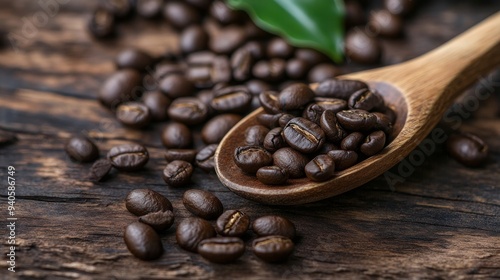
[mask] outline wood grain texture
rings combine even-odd
[[[406,278],[488,279],[500,277],[500,145],[500,134],[498,77],[492,81],[498,85],[477,111],[466,111],[467,116],[444,123],[480,135],[490,146],[491,154],[489,162],[483,167],[476,169],[465,168],[448,157],[440,146],[400,183],[391,188],[383,177],[342,195],[315,203],[295,207],[265,206],[243,199],[226,189],[214,175],[196,171],[191,187],[210,190],[219,197],[227,209],[241,209],[254,218],[275,212],[291,219],[297,226],[299,236],[295,253],[287,263],[275,265],[264,264],[247,251],[239,262],[228,265],[215,265],[177,247],[172,229],[162,235],[165,252],[161,259],[151,262],[139,261],[129,254],[122,239],[123,227],[137,219],[125,210],[124,199],[129,190],[140,187],[151,188],[167,196],[175,206],[176,222],[191,215],[182,206],[181,199],[184,189],[172,189],[164,185],[160,173],[165,164],[159,134],[162,124],[154,125],[144,133],[123,128],[108,111],[101,107],[94,99],[101,83],[113,70],[112,59],[120,49],[133,44],[155,53],[164,52],[175,38],[170,28],[162,22],[149,23],[138,20],[119,28],[123,36],[112,42],[94,42],[84,31],[85,18],[96,1],[69,1],[54,18],[16,52],[8,45],[0,51],[0,129],[15,132],[20,139],[13,145],[0,148],[0,186],[4,187],[6,166],[16,166],[18,219],[17,238],[18,273],[6,274],[5,238],[1,240],[0,279],[168,279],[175,278],[214,279],[316,279],[333,278],[356,279],[385,278],[393,279]],[[416,57],[440,45],[500,9],[498,1],[451,1],[426,1],[408,21],[407,38],[383,41],[388,51],[384,58],[384,65]],[[94,184],[84,181],[91,164],[78,164],[69,160],[63,150],[64,143],[70,136],[87,132],[95,139],[103,154],[114,145],[128,141],[140,141],[150,149],[152,159],[143,172],[131,174],[114,174],[105,182]],[[15,32],[21,32],[23,17],[30,17],[40,9],[32,0],[13,1],[0,0],[0,29]],[[0,193],[0,236],[8,235],[4,225],[6,198],[4,188]],[[476,92],[476,88],[470,88],[460,100],[465,100]],[[360,70],[363,66],[351,65],[345,71]],[[390,171],[399,175],[398,165]]]

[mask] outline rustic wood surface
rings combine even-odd
[[[94,42],[85,31],[85,20],[96,1],[59,1],[58,13],[30,31],[25,22],[32,21],[41,10],[38,2],[26,0],[17,1],[0,0],[0,30],[17,36],[16,51],[8,41],[0,51],[0,129],[16,133],[19,139],[14,145],[0,147],[0,227],[1,245],[0,279],[119,279],[214,278],[218,279],[265,278],[317,279],[322,278],[447,278],[451,279],[500,278],[500,105],[499,78],[489,78],[490,85],[480,89],[489,91],[490,98],[482,102],[480,109],[467,112],[460,119],[459,129],[477,134],[489,144],[491,153],[488,163],[481,168],[467,169],[449,158],[440,147],[409,175],[405,174],[404,182],[390,187],[383,176],[357,189],[327,200],[301,206],[274,207],[261,205],[238,197],[220,184],[215,175],[196,171],[191,187],[212,190],[222,201],[226,209],[243,209],[252,217],[275,213],[288,217],[297,225],[299,236],[294,255],[284,264],[271,265],[260,262],[248,250],[238,262],[228,265],[213,265],[197,255],[182,250],[175,244],[174,227],[162,235],[165,252],[161,259],[148,263],[130,256],[122,239],[123,227],[137,219],[124,209],[124,196],[134,188],[151,188],[165,194],[174,204],[177,224],[182,218],[190,216],[181,203],[182,189],[172,189],[165,186],[160,176],[164,163],[159,135],[160,123],[143,132],[123,128],[110,113],[95,101],[96,93],[104,79],[114,70],[112,59],[119,50],[129,46],[138,46],[158,55],[175,46],[176,37],[170,28],[160,21],[153,23],[136,20],[121,26],[119,39],[106,42]],[[386,48],[385,64],[395,63],[415,57],[436,47],[500,9],[499,1],[450,1],[425,1],[408,21],[406,38],[383,41]],[[80,164],[70,161],[62,149],[68,137],[81,133],[89,134],[96,140],[103,154],[114,145],[128,141],[140,141],[148,147],[153,156],[144,171],[132,174],[115,174],[105,182],[94,184],[84,181],[90,164]],[[7,183],[6,170],[10,164],[16,168],[17,261],[15,274],[7,271],[6,252]],[[358,70],[361,66],[349,66],[345,70]],[[399,175],[397,167],[390,171]]]

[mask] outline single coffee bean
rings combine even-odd
[[[150,55],[143,51],[135,48],[130,48],[119,53],[115,61],[116,67],[119,69],[130,68],[136,70],[143,73],[146,69],[146,67],[153,63],[154,59]]]
[[[239,238],[235,237],[215,237],[201,241],[198,246],[198,253],[204,258],[211,262],[218,263],[228,263],[232,262],[236,260],[242,256],[245,250],[245,245],[243,241]]]
[[[228,57],[223,55],[219,55],[221,56],[216,56],[213,63],[211,75],[211,80],[214,84],[221,83],[227,83],[232,80],[232,75],[230,62]],[[214,85],[213,90],[217,90]]]
[[[129,212],[137,216],[143,216],[150,213],[169,210],[172,211],[173,209],[171,202],[164,196],[157,192],[149,189],[134,189],[127,194],[125,205]]]
[[[182,248],[189,251],[193,252],[197,252],[198,246],[201,241],[210,238],[215,237],[216,233],[212,225],[207,221],[200,218],[195,217],[191,217],[185,219],[181,221],[177,227],[176,232],[176,236],[177,244]]]
[[[124,145],[115,146],[108,152],[107,157],[115,168],[121,171],[136,171],[141,169],[145,166],[149,159],[149,155],[147,149],[143,146],[139,144],[122,144]]]
[[[281,111],[278,99],[278,94],[280,93],[273,91],[263,91],[263,92],[259,94],[259,100],[261,105],[267,113],[272,114],[276,114],[281,113]]]
[[[379,35],[389,37],[395,37],[401,34],[404,24],[402,19],[398,16],[391,13],[387,10],[381,10],[377,11],[371,11],[368,26],[373,33]]]
[[[142,17],[150,19],[150,18],[154,18],[160,15],[163,5],[163,0],[135,0],[137,1],[136,6],[137,13]]]
[[[183,203],[187,210],[191,212],[191,213],[204,219],[211,220],[218,218],[223,212],[223,206],[221,202],[215,195],[208,191],[204,190],[194,189],[190,189],[185,192],[183,196]]]
[[[276,37],[269,41],[267,48],[267,56],[271,58],[281,58],[286,59],[292,56],[294,52],[294,48],[288,44],[285,40],[279,37]]]
[[[279,121],[280,117],[284,114],[278,113],[280,114],[259,114],[257,117],[258,122],[270,129],[271,129],[281,126],[279,125]]]
[[[193,173],[193,169],[192,165],[188,162],[180,160],[175,160],[167,164],[167,165],[163,171],[162,177],[166,184],[173,187],[178,187],[183,186],[189,183],[191,179]]]
[[[146,126],[150,123],[151,117],[148,107],[141,103],[137,102],[127,102],[122,104],[117,107],[116,116],[119,121],[123,124],[130,127],[137,128],[142,128]]]
[[[214,85],[212,77],[212,64],[208,65],[197,65],[189,67],[186,72],[186,77],[189,81],[193,83],[195,87],[200,88],[208,88],[213,86]]]
[[[399,15],[400,16],[405,15],[412,11],[415,5],[414,6],[415,2],[414,0],[384,0],[384,5],[387,10],[391,13],[395,15]]]
[[[167,149],[164,154],[164,158],[165,158],[167,162],[169,162],[177,160],[185,161],[190,163],[194,163],[194,160],[196,156],[197,152],[195,149]]]
[[[273,215],[263,216],[256,219],[252,224],[252,231],[259,236],[266,236],[279,235],[287,237],[291,239],[295,238],[296,232],[295,225],[288,219],[281,216]]]
[[[358,159],[358,154],[354,151],[336,150],[332,150],[327,153],[334,161],[336,170],[343,170],[348,168],[356,164]]]
[[[98,7],[93,13],[87,25],[88,29],[93,36],[97,38],[105,38],[110,37],[114,34],[115,30],[115,17],[113,13],[107,9],[103,7]]]
[[[187,64],[190,65],[208,65],[212,64],[216,56],[217,55],[212,52],[208,51],[201,51],[193,53],[187,55],[186,60]]]
[[[308,85],[301,83],[298,83],[291,85],[286,88],[279,93],[278,98],[279,105],[281,109],[286,111],[295,110],[299,109],[303,107],[308,103],[312,101],[315,95],[313,91],[309,87]]]
[[[244,86],[231,86],[229,87],[225,87],[221,89],[214,92],[214,96],[210,104],[212,108],[221,113],[242,113],[248,110],[252,100],[252,96]]]
[[[271,90],[271,85],[261,80],[253,79],[254,80],[249,80],[249,81],[245,83],[245,85],[251,94],[255,96],[256,94],[257,96],[261,93],[265,91]]]
[[[177,74],[173,74],[167,76],[160,81],[159,87],[162,92],[172,99],[189,96],[194,92],[194,87],[192,83],[183,76]]]
[[[212,144],[219,143],[222,139],[229,131],[232,128],[241,120],[241,116],[234,114],[223,114],[215,117],[211,119],[206,123],[202,129],[201,134],[202,140],[207,144]]]
[[[333,177],[335,169],[335,164],[332,158],[325,154],[317,156],[312,160],[305,166],[305,171],[306,175],[310,180],[315,181],[322,182],[320,181],[325,181]]]
[[[347,132],[340,125],[337,119],[336,114],[334,111],[328,110],[324,110],[320,118],[320,126],[323,130],[328,140],[334,143],[339,143],[347,134]]]
[[[297,58],[293,58],[289,60],[288,59],[286,66],[286,73],[289,78],[294,79],[303,79],[306,75],[310,68],[310,66],[309,62]]]
[[[286,61],[282,59],[278,58],[273,58],[269,60],[261,60],[255,63],[252,69],[252,73],[255,77],[266,81],[273,82],[278,81],[284,78],[286,71]]]
[[[377,129],[379,129],[383,131],[388,135],[392,134],[393,126],[389,116],[385,114],[379,112],[375,112],[373,113],[377,119],[376,122]]]
[[[281,262],[287,259],[292,253],[294,249],[294,245],[292,241],[288,238],[283,236],[278,236],[267,236],[259,238],[254,240],[252,245],[254,254],[259,258],[266,262],[270,262],[272,263],[277,262]]]
[[[171,103],[170,99],[161,92],[157,90],[153,91],[145,92],[142,97],[142,101],[149,110],[152,120],[157,121],[163,121],[167,119],[168,115],[167,110]]]
[[[251,75],[251,70],[253,65],[254,59],[250,50],[243,46],[236,50],[231,57],[231,66],[233,73],[234,78],[238,81],[243,81],[249,79]]]
[[[89,180],[93,182],[98,182],[104,179],[108,173],[109,173],[112,168],[112,165],[110,161],[106,159],[100,159],[95,162],[90,169]]]
[[[362,89],[368,89],[368,85],[362,81],[354,80],[348,80],[330,79],[324,81],[319,84],[315,91],[316,96],[323,97],[337,98],[341,99],[348,100],[353,93]]]
[[[250,224],[250,219],[248,215],[239,210],[228,210],[218,217],[215,228],[218,233],[223,236],[239,237],[244,235],[248,229]]]
[[[373,130],[376,126],[376,122],[377,118],[371,113],[367,111],[363,110],[355,109],[350,110],[345,110],[337,113],[336,116],[338,121],[342,127],[348,130],[355,131],[366,131]]]
[[[348,150],[357,151],[360,147],[365,137],[362,133],[358,132],[352,132],[343,139],[340,145],[341,149],[346,150]]]
[[[190,129],[184,124],[177,122],[171,122],[165,126],[162,132],[161,137],[162,142],[165,147],[170,148],[188,148],[192,145],[193,137]]]
[[[308,62],[310,66],[314,65],[317,65],[323,62],[327,62],[331,60],[325,55],[315,50],[311,49],[300,48],[295,50],[295,57],[301,60]]]
[[[264,139],[263,143],[263,147],[270,152],[273,152],[281,148],[286,146],[286,142],[282,135],[283,129],[280,127],[276,127],[278,128],[274,128],[267,133]]]
[[[179,41],[181,51],[186,54],[201,51],[207,48],[209,37],[207,33],[201,26],[197,25],[193,25],[183,30],[180,36]]]
[[[484,141],[475,135],[468,133],[461,134],[452,134],[448,139],[446,143],[446,147],[448,152],[455,160],[464,165],[470,167],[474,167],[478,166],[482,164],[487,161],[488,155],[488,147]]]
[[[325,134],[319,125],[308,120],[303,118],[298,117],[289,121],[283,130],[283,137],[288,144],[293,148],[303,153],[311,153],[317,151],[324,144],[325,140]]]
[[[371,133],[366,137],[366,138],[360,147],[360,150],[363,154],[367,156],[371,156],[376,154],[379,152],[384,148],[386,140],[386,136],[384,132],[382,131],[376,131]]]
[[[151,260],[159,258],[163,252],[163,246],[160,239],[159,235],[155,232],[153,228],[146,224],[138,222],[133,222],[126,227],[124,234],[124,240],[127,247],[130,252],[136,257],[143,260]]]
[[[291,178],[301,178],[305,176],[305,172],[304,170],[305,166],[309,161],[307,156],[289,147],[285,147],[278,150],[273,154],[273,159],[274,165],[278,166],[286,170],[290,177]]]
[[[357,1],[345,1],[344,5],[345,11],[345,25],[348,29],[349,28],[359,25],[363,25],[366,21],[365,14],[363,8],[359,2]]]
[[[17,141],[17,138],[15,134],[10,132],[0,130],[0,147],[9,145]]]
[[[155,230],[158,232],[160,232],[164,231],[168,229],[173,225],[174,221],[174,215],[172,211],[170,210],[164,210],[166,211],[161,211],[149,213],[140,217],[139,218],[139,222],[146,224],[150,226]]]
[[[171,119],[184,124],[189,125],[196,125],[202,123],[207,119],[209,112],[208,108],[202,101],[197,98],[193,97],[182,97],[174,100],[168,109],[168,114]]]
[[[234,159],[237,166],[244,172],[250,174],[255,174],[260,167],[271,165],[273,160],[273,156],[266,150],[262,147],[256,146],[242,146],[236,148],[234,152]]]
[[[269,133],[269,129],[262,125],[253,125],[255,126],[248,127],[245,132],[245,144],[249,146],[262,146],[264,142],[265,136]]]
[[[210,50],[218,54],[230,54],[244,43],[247,38],[245,33],[243,31],[242,27],[234,25],[230,25],[230,26],[220,29],[218,33],[211,37],[209,41],[209,46]]]
[[[215,152],[218,146],[218,144],[210,144],[205,147],[199,151],[196,155],[195,160],[196,165],[203,170],[207,172],[214,170],[215,162],[214,163],[214,158]]]
[[[335,113],[347,109],[347,103],[345,100],[333,98],[324,98],[316,97],[313,103],[310,103],[304,110],[302,116],[303,117],[317,124],[321,123],[320,122],[321,116],[325,110],[329,110]]]
[[[235,23],[240,23],[246,19],[245,14],[240,11],[231,9],[222,1],[215,1],[210,5],[209,12],[210,16],[216,20],[220,23],[224,25]]]
[[[183,2],[177,1],[167,1],[163,7],[163,15],[166,20],[176,28],[180,29],[184,29],[190,25],[200,22],[201,16],[197,9]]]
[[[263,42],[259,41],[250,41],[245,44],[244,47],[246,49],[251,53],[254,60],[261,59],[265,57],[265,46]]]
[[[79,162],[89,162],[94,160],[99,157],[99,151],[96,145],[92,141],[85,137],[73,137],[66,143],[65,148],[66,153],[73,159]]]
[[[370,111],[374,109],[379,109],[384,107],[384,101],[382,97],[377,92],[366,89],[362,89],[355,92],[349,97],[348,104],[349,108],[354,109],[359,109],[363,110]]]
[[[174,74],[184,75],[182,74],[184,74],[186,70],[186,66],[183,64],[179,64],[171,62],[164,62],[157,65],[156,64],[155,70],[153,74],[154,81],[156,82],[161,80],[167,76]]]
[[[319,83],[333,78],[342,74],[342,72],[340,68],[332,64],[328,63],[325,63],[314,66],[309,72],[308,77],[308,81],[311,83]]]
[[[113,109],[120,104],[127,101],[130,101],[140,96],[140,85],[142,81],[141,76],[137,71],[130,69],[124,69],[117,72],[111,76],[105,81],[98,94],[98,97],[101,103],[109,108]]]
[[[345,52],[348,57],[355,62],[366,64],[373,64],[379,62],[381,56],[382,50],[380,43],[375,37],[368,36],[365,32],[360,29],[353,29],[347,33],[345,41]]]
[[[284,113],[284,115],[283,113],[279,119],[279,126],[282,128],[284,128],[288,123],[290,121],[296,117],[297,116],[291,115],[293,114],[288,114]]]
[[[276,166],[266,166],[259,169],[256,174],[258,180],[263,183],[267,185],[281,185],[286,183],[289,177],[288,172],[284,169],[280,167]]]

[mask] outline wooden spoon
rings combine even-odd
[[[282,186],[271,186],[260,183],[255,177],[243,174],[234,162],[233,155],[236,147],[244,145],[244,132],[250,126],[258,124],[256,116],[264,112],[261,107],[246,117],[233,128],[220,143],[215,155],[216,172],[222,183],[240,196],[266,204],[285,205],[301,204],[316,201],[337,195],[357,187],[377,177],[395,165],[411,152],[431,131],[454,100],[464,89],[495,66],[500,65],[500,11],[489,18],[442,46],[422,56],[400,64],[341,76],[340,79],[356,79],[365,81],[383,95],[386,103],[395,109],[397,116],[392,142],[378,154],[367,159],[346,170],[336,173],[332,180],[321,182],[311,182],[307,178],[290,180],[289,184]],[[310,88],[315,89],[318,84],[313,84]]]

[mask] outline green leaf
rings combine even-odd
[[[287,39],[290,44],[300,47],[306,47],[313,48],[326,54],[336,62],[341,62],[343,58],[344,18],[344,9],[343,0],[226,0],[230,7],[236,9],[241,9],[247,11],[252,18],[255,24],[269,32],[277,34]]]

